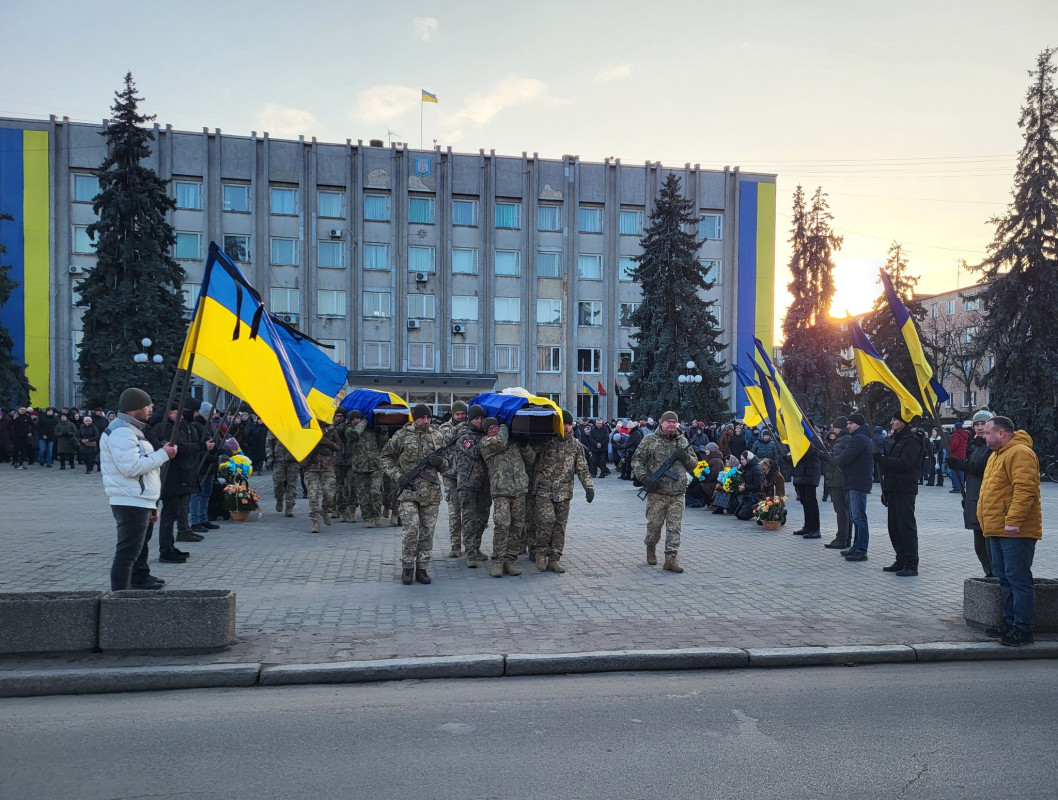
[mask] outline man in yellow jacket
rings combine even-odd
[[[984,431],[985,442],[993,452],[986,465],[978,503],[978,518],[984,535],[989,542],[994,572],[1000,583],[1003,602],[1003,622],[998,626],[986,629],[985,634],[1008,646],[1033,645],[1035,594],[1031,569],[1036,542],[1042,538],[1042,517],[1039,464],[1032,447],[1032,439],[1026,432],[1016,429],[1008,417],[996,416],[987,422]]]

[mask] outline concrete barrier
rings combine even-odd
[[[1002,599],[998,579],[994,578],[972,578],[964,580],[964,618],[968,626],[975,628],[983,628],[997,625],[1002,622]],[[1036,600],[1035,633],[1051,633],[1058,632],[1058,580],[1037,578],[1034,581]]]
[[[53,592],[12,593],[0,593],[0,654],[19,654],[91,651],[96,649],[101,591],[57,591]]]
[[[191,653],[212,652],[226,648],[236,641],[235,628],[236,596],[230,589],[211,590],[167,590],[162,592],[139,590],[118,591],[104,595],[100,601],[99,626],[99,648],[105,653]]]

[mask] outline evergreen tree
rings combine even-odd
[[[1005,216],[990,220],[997,226],[987,259],[977,268],[989,282],[981,295],[985,312],[977,340],[981,351],[994,355],[994,366],[982,378],[990,393],[990,407],[1013,419],[1019,427],[1027,429],[1039,443],[1044,431],[1058,429],[1056,414],[1058,383],[1058,329],[1052,316],[1058,306],[1058,147],[1055,136],[1058,125],[1058,95],[1053,78],[1058,68],[1052,63],[1056,50],[1052,48],[1040,52],[1019,122],[1024,132],[1024,145],[1020,153],[1014,178],[1013,200]]]
[[[933,410],[925,409],[906,343],[890,309],[885,291],[883,286],[880,295],[875,301],[872,312],[864,319],[862,326],[875,348],[900,382],[922,403],[927,415],[931,415]],[[897,294],[903,302],[916,326],[921,330],[921,323],[926,313],[920,301],[914,298],[914,290],[920,278],[909,273],[909,261],[901,244],[893,242],[889,249],[885,270]],[[893,414],[900,412],[899,400],[891,390],[875,382],[864,388],[861,396],[868,403],[876,424],[884,427]]]
[[[841,355],[847,344],[838,324],[831,319],[829,312],[835,294],[833,253],[841,247],[843,239],[833,232],[826,195],[819,186],[813,196],[811,209],[806,209],[803,189],[798,185],[794,195],[791,233],[792,257],[789,265],[793,281],[787,286],[794,299],[783,321],[784,341],[782,375],[809,420],[826,422],[850,409],[852,400],[851,379],[841,372],[849,367]]]
[[[0,324],[0,407],[11,407],[25,405],[29,402],[29,394],[33,389],[25,376],[25,365],[16,363],[13,355],[14,343],[10,332]],[[9,277],[10,266],[0,262],[0,309],[6,304],[18,283]],[[0,214],[0,221],[13,221],[13,217],[7,214]],[[7,253],[6,247],[0,241],[0,258]]]
[[[656,415],[666,410],[679,410],[682,419],[721,419],[729,413],[722,390],[726,385],[726,369],[718,357],[721,347],[717,340],[721,333],[710,301],[703,296],[715,285],[703,271],[698,259],[700,241],[697,237],[698,221],[692,201],[682,196],[680,179],[670,173],[661,189],[642,239],[642,254],[636,257],[633,278],[642,287],[643,299],[630,319],[638,331],[631,336],[634,352],[633,370],[629,380],[629,388],[639,413]],[[687,360],[694,360],[702,383],[678,384],[677,377],[685,373]]]
[[[142,125],[155,117],[140,115],[135,87],[130,72],[112,107],[113,119],[103,134],[109,151],[99,174],[100,190],[92,205],[99,219],[87,228],[96,245],[97,264],[79,286],[84,335],[79,358],[84,400],[88,406],[114,408],[120,391],[129,386],[142,386],[160,405],[168,394],[187,328],[182,293],[184,271],[171,255],[176,237],[165,215],[175,208],[175,201],[168,196],[165,183],[143,162],[149,155],[154,133]],[[134,363],[133,356],[141,350],[140,341],[146,337],[154,341],[151,352],[163,356],[163,365]]]

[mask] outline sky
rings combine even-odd
[[[970,286],[977,278],[957,265],[980,263],[995,228],[988,221],[1007,210],[1021,137],[1017,122],[1036,57],[1046,47],[1058,46],[1058,3],[1053,0],[927,0],[875,2],[820,0],[708,0],[483,2],[318,2],[183,0],[179,3],[3,0],[0,17],[0,116],[46,118],[50,113],[92,123],[105,118],[126,71],[132,70],[146,112],[179,129],[221,128],[225,133],[339,141],[379,138],[419,145],[422,110],[422,143],[468,152],[575,154],[590,162],[614,155],[626,163],[701,164],[777,174],[777,319],[787,302],[790,210],[795,186],[827,192],[836,232],[845,238],[837,257],[835,313],[866,311],[880,291],[876,275],[892,242],[903,244],[922,293]],[[420,106],[421,88],[438,95],[438,105]]]

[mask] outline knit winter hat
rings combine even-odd
[[[199,408],[198,412],[202,417],[207,418],[212,414],[213,407],[210,403],[206,402],[202,402]]]
[[[414,406],[412,410],[412,420],[418,420],[424,417],[432,416],[432,413],[430,409],[427,405],[421,403]]]
[[[975,413],[972,419],[972,423],[986,422],[992,419],[995,415],[987,409],[982,409]]]
[[[865,423],[865,419],[863,415],[857,412],[849,415],[846,424],[852,423],[862,427]]]
[[[843,416],[838,416],[833,422],[831,427],[833,428],[842,429],[846,428],[849,421],[847,417]]]
[[[362,416],[361,412],[357,409],[353,409],[349,410],[347,415],[349,418],[360,419]]]
[[[467,404],[462,401],[455,401],[452,405],[451,410],[453,414],[461,411],[465,413],[468,409]]]
[[[486,416],[484,410],[479,404],[475,404],[468,407],[468,419],[472,420]]]
[[[486,431],[493,426],[499,426],[500,422],[497,418],[493,417],[488,417],[483,420],[482,429]]]
[[[147,392],[139,388],[131,387],[122,392],[119,399],[119,411],[123,413],[128,413],[143,408],[152,404],[152,400]]]
[[[674,421],[678,421],[678,416],[675,412],[671,411],[665,411],[661,416],[659,421],[664,422],[670,420]]]
[[[572,414],[569,410],[563,409],[562,412],[562,416],[563,424],[569,425],[573,425],[573,418]]]

